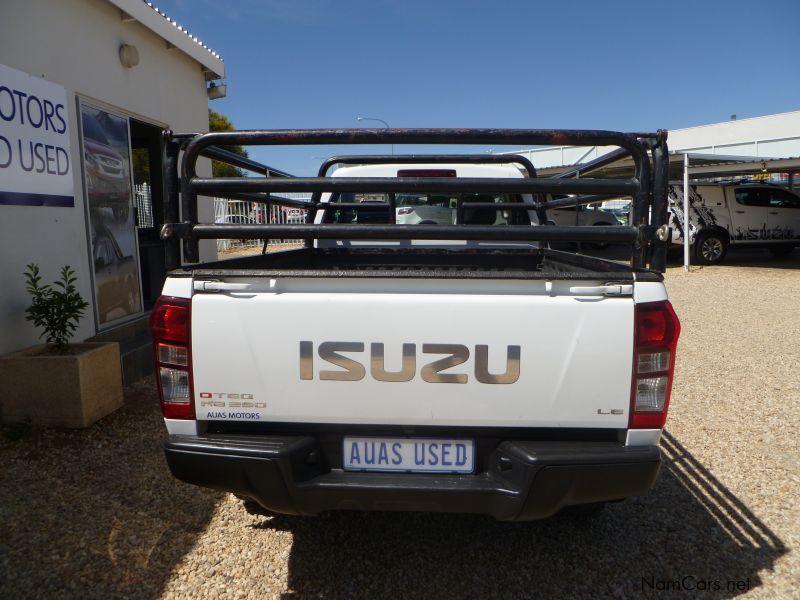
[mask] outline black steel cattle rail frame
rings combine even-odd
[[[516,164],[523,167],[529,178],[536,178],[536,171],[534,165],[524,156],[512,154],[490,155],[441,154],[439,155],[351,155],[330,157],[323,162],[318,171],[317,177],[326,177],[331,168],[336,165],[410,164],[440,165],[447,164]],[[312,206],[309,211],[308,222],[314,222],[318,210],[323,210],[329,207],[321,207],[321,192],[314,192],[311,199]],[[541,223],[546,222],[546,214],[542,208],[544,203],[538,202],[532,207],[525,207],[513,206],[512,209],[520,209],[535,210]],[[459,199],[457,224],[462,222],[462,203]],[[394,210],[394,194],[389,194],[391,209]],[[470,204],[470,208],[484,208],[476,204]],[[504,208],[498,205],[491,206],[499,210]],[[341,204],[337,203],[335,208],[342,208]],[[390,222],[394,223],[393,217]]]
[[[167,154],[165,162],[168,199],[162,238],[182,238],[184,260],[190,263],[199,262],[199,239],[441,239],[478,240],[627,242],[633,245],[632,266],[638,270],[663,271],[666,252],[666,179],[667,159],[666,133],[628,133],[594,130],[491,129],[335,129],[331,130],[267,130],[220,132],[174,136],[167,132]],[[627,179],[609,179],[561,177],[544,178],[335,177],[298,178],[262,165],[263,178],[203,178],[197,176],[197,159],[203,155],[218,160],[239,162],[219,147],[238,145],[323,145],[380,144],[469,144],[537,146],[619,146],[618,156],[630,155],[634,163],[634,177]],[[535,205],[534,209],[583,204],[610,197],[633,196],[630,226],[604,227],[511,225],[500,227],[489,225],[354,225],[304,224],[292,225],[198,224],[197,195],[212,195],[274,204],[318,208],[319,201],[291,201],[271,195],[282,192],[415,192],[501,192],[537,194],[573,194],[577,196]],[[511,160],[494,155],[462,157],[460,161],[449,155],[395,157],[383,162],[415,161],[444,164],[448,158],[454,162],[521,162],[518,158]],[[178,190],[180,194],[181,221],[177,218]],[[184,150],[178,174],[178,150]],[[319,172],[326,176],[330,158]],[[177,258],[176,246],[167,256]],[[348,159],[338,156],[336,162],[347,163]],[[521,163],[532,174],[534,166]]]

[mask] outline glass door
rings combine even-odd
[[[142,304],[137,239],[134,218],[129,127],[127,118],[82,102],[80,106],[84,173],[90,228],[96,315],[98,325],[101,329],[129,319],[142,312]]]

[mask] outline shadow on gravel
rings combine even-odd
[[[661,595],[665,592],[687,597],[730,598],[762,585],[757,572],[770,567],[787,551],[780,539],[667,432],[663,440],[664,468],[656,487],[648,495],[609,506],[602,514],[585,521],[563,517],[531,523],[498,523],[482,517],[404,513],[333,513],[316,518],[270,517],[255,527],[291,531],[294,540],[289,561],[289,593],[284,597],[492,597],[616,597]]]
[[[742,267],[757,268],[786,269],[800,269],[800,249],[796,249],[787,256],[775,256],[766,248],[751,248],[731,247],[728,251],[722,265],[707,268],[713,269]],[[584,243],[581,251],[585,254],[602,258],[626,262],[630,260],[630,250],[623,246],[613,245],[601,250]],[[669,251],[667,263],[668,267],[679,267],[683,265],[683,256],[681,248],[674,248]],[[692,254],[691,263],[693,268],[701,268]],[[577,248],[573,247],[569,248],[574,252]]]
[[[125,390],[125,407],[86,430],[38,430],[4,426],[0,432],[0,598],[45,597],[107,598],[112,597],[159,597],[177,563],[189,552],[211,519],[219,494],[177,482],[169,473],[162,452],[164,427],[152,381]]]
[[[721,265],[703,268],[721,269],[741,267],[758,268],[783,269],[787,270],[800,269],[800,250],[796,250],[786,256],[775,256],[766,248],[743,248],[737,247],[729,249]],[[677,253],[668,259],[668,266],[678,267],[683,265],[683,253]],[[700,268],[692,255],[691,262],[693,268]]]

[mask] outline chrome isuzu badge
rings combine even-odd
[[[367,369],[363,363],[342,353],[364,353],[365,342],[321,342],[316,349],[317,358],[327,363],[338,367],[342,370],[320,370],[317,377],[321,380],[348,381],[358,381],[365,378]],[[422,344],[422,354],[441,355],[446,357],[423,364],[419,372],[422,380],[429,383],[444,383],[467,384],[469,377],[467,373],[443,373],[441,372],[463,364],[470,359],[470,348],[460,344]],[[417,355],[416,344],[406,342],[402,346],[401,368],[397,371],[386,370],[384,343],[370,343],[369,370],[372,379],[385,382],[405,382],[413,380],[417,372]],[[488,384],[512,384],[519,380],[521,348],[517,345],[506,346],[506,364],[504,373],[490,373],[489,368],[489,345],[475,345],[474,377],[478,382]],[[301,340],[299,359],[300,380],[314,380],[314,342]]]

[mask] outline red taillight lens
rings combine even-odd
[[[176,419],[195,419],[193,395],[193,385],[191,371],[191,347],[190,343],[191,321],[191,299],[162,296],[157,301],[150,315],[150,326],[153,343],[156,375],[163,414],[165,418]]]
[[[397,209],[397,214],[400,215],[405,215],[410,214],[414,212],[414,209],[411,207],[403,207]]]
[[[635,305],[635,339],[631,399],[630,428],[661,428],[665,423],[668,409],[674,370],[675,352],[680,331],[680,324],[672,306],[668,301],[654,302]]]
[[[645,346],[666,345],[673,339],[677,340],[676,326],[679,331],[679,322],[670,304],[666,303],[651,303],[654,305],[644,304],[637,312],[637,345],[641,347]]]
[[[161,340],[167,341],[188,342],[189,336],[190,300],[181,298],[165,297],[161,296],[151,312],[150,321],[151,332],[154,339],[157,337]]]
[[[457,177],[456,170],[448,169],[402,169],[397,171],[397,177],[412,177],[423,178],[446,177]]]

